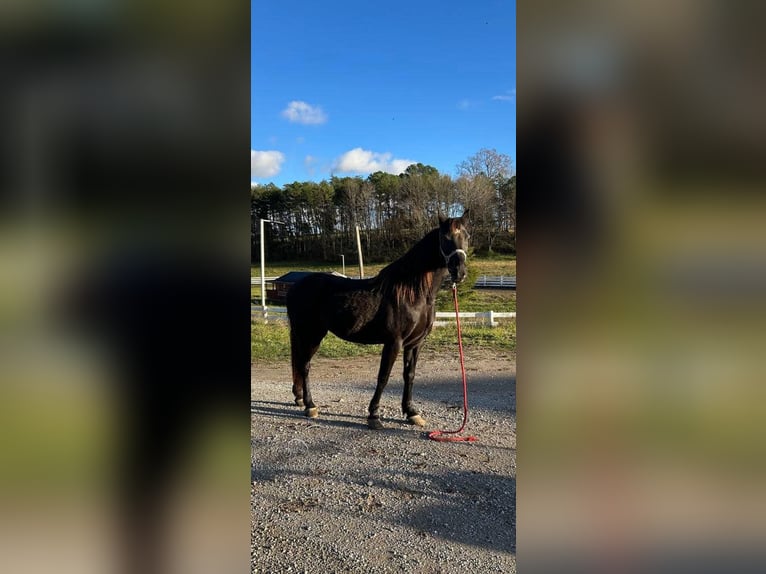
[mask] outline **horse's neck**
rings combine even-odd
[[[439,230],[435,230],[427,235],[402,257],[392,264],[390,271],[389,278],[393,283],[416,285],[419,292],[426,297],[431,305],[434,301],[435,295],[448,272],[444,258],[440,257],[437,236]]]
[[[446,267],[440,268],[433,272],[433,275],[431,283],[430,291],[428,294],[428,298],[429,302],[433,303],[435,301],[436,293],[440,288],[444,280],[448,273],[448,271]]]
[[[406,253],[393,263],[391,267],[395,269],[398,275],[405,276],[415,274],[423,275],[438,270],[440,266],[445,266],[443,260],[439,259],[438,243],[435,237],[435,233],[431,232],[422,239]]]

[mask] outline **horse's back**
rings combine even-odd
[[[321,296],[321,288],[324,277],[328,274],[320,273],[313,273],[304,277],[292,285],[288,291],[286,297],[286,305],[289,318],[297,317],[297,313],[304,312],[314,307],[315,300]]]
[[[288,315],[297,317],[297,313],[312,314],[311,312],[317,313],[332,306],[336,299],[366,286],[369,280],[356,280],[326,273],[319,272],[309,274],[295,283],[287,292],[286,304]]]
[[[293,285],[287,295],[287,309],[291,324],[295,326],[319,327],[332,332],[339,337],[356,342],[379,342],[380,335],[372,337],[367,333],[377,320],[380,312],[381,298],[372,279],[351,279],[325,273],[314,273],[305,277]]]

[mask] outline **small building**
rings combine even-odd
[[[267,283],[266,294],[267,301],[278,303],[285,303],[288,290],[296,283],[305,277],[316,272],[308,271],[291,271],[277,278],[268,284]],[[330,274],[341,277],[346,277],[343,275],[334,271]]]

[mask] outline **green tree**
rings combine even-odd
[[[414,235],[421,235],[428,231],[432,226],[438,211],[437,185],[439,177],[439,171],[433,167],[419,163],[410,165],[400,177],[402,181],[402,196],[406,210],[405,227]]]
[[[500,219],[501,229],[508,232],[515,231],[516,227],[516,176],[515,174],[504,181],[499,188],[500,204]]]

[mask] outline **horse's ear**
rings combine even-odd
[[[441,213],[438,213],[438,220],[440,225],[444,223],[445,223],[446,219]]]
[[[450,225],[452,234],[453,233],[457,232],[461,227],[465,227],[470,211],[469,209],[466,209],[461,217],[452,220]]]

